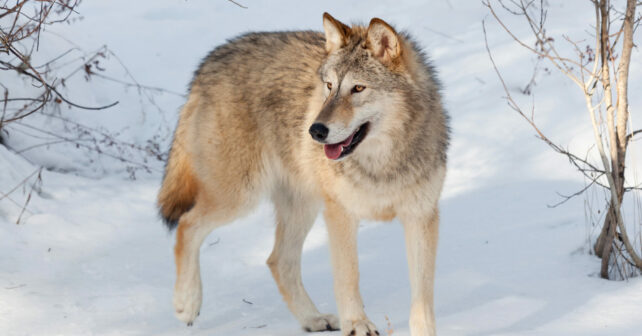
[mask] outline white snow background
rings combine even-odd
[[[479,1],[416,0],[367,2],[241,1],[247,10],[222,0],[84,1],[77,10],[85,18],[72,24],[48,26],[41,47],[43,61],[69,48],[69,40],[88,52],[106,44],[140,83],[184,94],[193,72],[208,51],[232,37],[247,31],[321,29],[324,10],[345,22],[367,22],[373,17],[381,17],[400,29],[409,31],[432,57],[443,83],[445,103],[451,116],[452,136],[447,180],[441,203],[442,214],[436,278],[435,308],[439,335],[642,335],[642,280],[608,281],[599,278],[600,260],[590,254],[589,240],[598,233],[585,217],[585,197],[576,198],[557,208],[546,207],[561,200],[556,192],[570,194],[582,188],[585,182],[563,157],[552,152],[502,99],[504,94],[485,51],[481,20],[486,18],[490,47],[510,89],[528,111],[534,100],[538,125],[556,142],[585,153],[593,139],[582,95],[570,81],[556,71],[539,73],[533,97],[518,93],[531,77],[534,58],[502,31]],[[0,201],[0,335],[305,335],[282,300],[265,264],[273,243],[274,225],[272,206],[266,202],[250,215],[212,233],[201,249],[204,301],[199,319],[189,328],[174,318],[171,300],[174,279],[173,238],[160,223],[154,203],[162,174],[162,162],[149,162],[154,168],[149,174],[139,170],[134,181],[121,163],[64,145],[35,148],[21,157],[14,152],[31,145],[29,137],[15,128],[5,140],[8,147],[0,145],[0,191],[4,193],[43,165],[42,181],[19,225],[14,224],[22,209],[5,198]],[[395,336],[408,335],[409,288],[402,228],[396,220],[391,223],[363,223],[359,237],[361,288],[367,313],[384,335],[391,327]],[[118,134],[121,139],[144,146],[154,135],[167,149],[183,96],[164,93],[154,96],[155,107],[131,89],[93,79],[91,85],[77,84],[77,89],[67,91],[70,98],[86,105],[103,105],[118,100],[120,105],[105,111],[61,110],[77,120]],[[325,230],[320,217],[304,246],[303,275],[305,286],[321,311],[336,313]],[[549,1],[548,31],[563,46],[562,34],[589,41],[593,12],[589,1]],[[633,129],[640,128],[642,62],[637,48],[632,57],[630,91]],[[529,40],[529,31],[522,18],[503,16],[519,36]],[[631,201],[624,210],[639,245],[640,223]],[[128,79],[114,57],[107,59],[107,73],[112,77]],[[639,142],[630,146],[630,167],[642,163]],[[606,196],[598,190],[589,199],[597,211]],[[12,199],[21,204],[30,190],[24,187],[11,194]],[[34,117],[33,122],[57,128],[54,120]],[[627,180],[638,181],[637,170],[631,168]]]

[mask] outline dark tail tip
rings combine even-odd
[[[174,204],[174,207],[169,210],[161,205],[159,207],[159,214],[164,224],[170,232],[174,230],[178,226],[179,220],[181,216],[193,208],[194,204],[193,202],[189,202],[191,203]]]
[[[167,228],[170,232],[174,230],[178,225],[178,219],[167,217],[162,214],[162,212],[159,212],[159,214],[162,219],[163,223]]]

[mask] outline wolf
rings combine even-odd
[[[212,230],[248,213],[262,198],[269,197],[275,206],[276,234],[274,246],[267,263],[288,308],[306,331],[341,330],[343,335],[380,335],[366,315],[358,286],[357,230],[360,219],[388,221],[398,217],[404,227],[411,289],[410,328],[412,336],[435,335],[433,291],[439,217],[438,202],[445,176],[449,138],[448,117],[442,104],[440,84],[426,56],[407,33],[400,33],[383,20],[374,17],[367,26],[347,26],[324,12],[323,17],[324,33],[308,31],[249,33],[235,38],[216,48],[204,59],[194,76],[186,103],[181,110],[158,199],[159,212],[170,229],[177,228],[175,249],[176,279],[173,302],[177,317],[190,326],[200,312],[202,296],[198,248]],[[301,252],[304,241],[320,210],[327,227],[338,316],[320,313],[301,284]]]

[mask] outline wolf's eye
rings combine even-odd
[[[331,82],[327,82],[326,85],[329,90],[333,89],[332,88],[332,83]]]
[[[366,87],[361,85],[355,85],[352,90],[352,93],[358,93],[363,91]]]

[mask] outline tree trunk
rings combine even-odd
[[[596,241],[594,245],[594,251],[597,256],[603,258],[606,242],[612,243],[614,235],[607,239],[608,234],[612,227],[614,228],[618,226],[617,225],[613,200],[609,201],[609,207],[604,220],[601,232]],[[622,204],[624,193],[624,180],[623,176],[624,172],[624,165],[620,165],[621,178],[615,179],[617,186],[618,204]],[[623,157],[625,154],[623,152]]]
[[[631,54],[633,43],[632,37],[633,33],[637,0],[628,0],[622,27],[623,41],[622,53],[616,72],[616,82],[617,111],[612,101],[612,97],[609,64],[611,57],[609,29],[609,5],[607,0],[601,0],[595,4],[599,9],[599,13],[601,17],[599,42],[601,55],[602,73],[601,81],[603,86],[606,107],[609,138],[611,153],[611,172],[612,181],[611,188],[616,188],[614,193],[611,189],[611,199],[601,232],[594,246],[595,254],[602,258],[601,277],[608,279],[609,267],[614,240],[619,226],[619,238],[625,246],[634,266],[642,271],[642,260],[634,249],[627,236],[625,227],[621,217],[621,210],[617,208],[622,204],[624,193],[624,179],[626,151],[628,146],[627,123],[629,114],[628,107],[628,79]]]
[[[609,209],[606,215],[601,233],[594,246],[596,255],[602,258],[600,276],[605,279],[609,279],[609,267],[612,249],[617,230],[617,219],[615,206],[612,199],[609,203]],[[614,179],[617,184],[617,191],[618,201],[616,204],[622,204],[624,193],[624,189],[623,185],[624,181],[623,174],[624,168],[622,165],[620,171],[622,175],[619,179]]]

